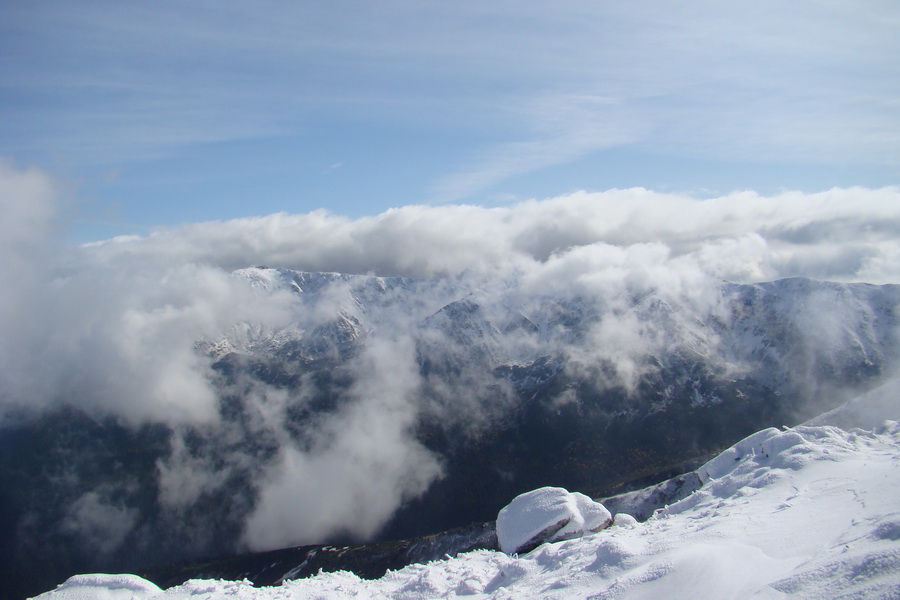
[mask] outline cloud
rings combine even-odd
[[[766,197],[748,191],[706,200],[636,189],[574,194],[498,208],[471,206],[406,206],[355,220],[321,211],[297,215],[281,214],[155,230],[151,235],[114,239],[63,252],[54,241],[53,183],[41,173],[8,168],[7,215],[5,278],[15,282],[4,301],[6,406],[50,406],[74,396],[79,404],[137,422],[148,418],[171,423],[216,419],[216,397],[208,363],[194,351],[195,341],[249,321],[276,327],[307,317],[310,329],[333,315],[332,302],[320,302],[323,312],[299,318],[289,294],[266,295],[229,275],[233,269],[258,263],[301,270],[425,277],[446,276],[466,271],[481,280],[516,280],[525,289],[567,294],[576,289],[593,296],[657,287],[688,295],[720,279],[743,282],[799,276],[878,283],[897,281],[893,257],[900,251],[900,190],[836,189],[816,194],[790,192]],[[54,365],[50,370],[35,369],[33,365]]]
[[[53,267],[58,247],[56,231],[57,223],[57,201],[60,189],[51,177],[36,169],[20,170],[6,160],[0,163],[0,210],[4,215],[0,228],[0,278],[7,283],[7,289],[0,297],[0,336],[5,341],[0,348],[0,370],[3,374],[5,392],[0,401],[0,406],[23,394],[21,388],[15,384],[16,375],[34,362],[34,349],[28,339],[31,325],[29,318],[48,311],[47,290],[47,275]]]
[[[315,312],[309,304],[300,312],[290,292],[268,293],[230,275],[231,270],[257,264],[301,270],[422,277],[450,276],[466,272],[471,282],[515,282],[524,292],[569,295],[576,292],[610,300],[654,287],[699,299],[719,279],[744,282],[795,276],[877,283],[898,282],[895,258],[900,252],[900,189],[848,188],[813,194],[787,192],[766,197],[746,191],[708,199],[636,189],[576,193],[499,208],[464,205],[398,207],[374,216],[352,219],[322,211],[292,215],[287,213],[158,229],[148,235],[118,238],[66,250],[58,241],[57,184],[44,173],[2,163],[2,277],[9,283],[0,303],[2,406],[5,411],[52,406],[67,402],[138,423],[148,419],[174,424],[217,420],[217,395],[209,362],[195,351],[195,342],[252,323],[264,328],[306,327],[310,330],[334,317],[339,301],[323,298]],[[455,298],[440,298],[424,303],[432,311]],[[409,315],[393,315],[395,326]],[[335,299],[345,293],[335,286]]]
[[[470,205],[406,206],[355,219],[320,211],[190,224],[72,248],[58,242],[58,185],[43,172],[0,163],[0,199],[3,211],[0,270],[8,290],[0,299],[0,411],[5,419],[67,405],[135,429],[146,423],[164,424],[171,436],[155,464],[157,501],[172,527],[198,548],[242,527],[241,543],[255,550],[344,536],[362,539],[376,535],[399,507],[419,495],[444,474],[442,462],[419,438],[421,422],[473,435],[507,412],[512,398],[509,370],[552,355],[547,371],[562,370],[601,391],[614,388],[628,394],[668,356],[704,357],[722,349],[711,322],[731,318],[722,305],[721,280],[760,281],[798,275],[848,281],[899,282],[895,258],[900,254],[900,189],[849,188],[813,194],[789,192],[768,196],[744,192],[708,199],[636,189],[575,193],[493,209]],[[100,487],[73,495],[68,533],[109,539],[109,549],[147,523],[110,490]],[[274,363],[254,372],[253,356],[275,356],[284,342],[322,329],[363,340],[358,353],[341,354],[340,343],[291,347],[300,361],[342,356],[337,367],[319,370]],[[395,282],[366,279],[371,290],[336,274],[298,295],[276,270],[232,273],[254,264],[308,271],[404,276],[419,279]],[[830,297],[815,299],[826,321],[800,350],[821,353],[846,341],[840,313],[829,312]],[[214,524],[200,507],[214,505],[228,517]],[[103,514],[118,515],[121,527],[102,528]],[[414,291],[416,302],[397,306],[390,299]],[[808,330],[815,317],[797,317],[798,328]],[[741,355],[722,368],[741,370]],[[213,364],[231,351],[234,363]],[[571,401],[571,393],[560,389],[559,402]]]
[[[899,190],[895,188],[870,189],[862,188],[835,189],[815,194],[788,192],[767,196],[743,191],[706,200],[636,188],[595,193],[581,192],[499,208],[464,205],[442,206],[404,206],[370,217],[350,219],[320,210],[300,215],[280,214],[221,222],[209,222],[156,230],[149,235],[99,242],[83,249],[85,263],[115,268],[117,263],[158,265],[188,262],[229,270],[256,263],[302,270],[426,277],[448,275],[471,269],[507,268],[515,264],[536,264],[574,248],[603,244],[621,249],[640,244],[662,244],[671,253],[671,260],[700,262],[715,276],[739,282],[802,275],[846,281],[859,280],[863,269],[871,283],[892,281],[893,270],[883,258],[895,251],[900,232]],[[875,265],[884,265],[885,272],[875,272]],[[828,260],[814,260],[824,252]]]
[[[450,202],[471,197],[499,182],[519,175],[570,162],[593,152],[638,141],[646,136],[649,125],[635,116],[623,100],[602,96],[558,94],[535,99],[521,111],[527,115],[522,117],[533,137],[529,140],[502,143],[491,148],[474,160],[472,165],[459,172],[444,176],[434,184],[432,200],[436,202]]]
[[[194,351],[196,338],[226,329],[237,314],[264,321],[279,310],[277,302],[246,314],[247,302],[254,293],[219,269],[185,264],[166,269],[95,268],[69,272],[64,276],[45,280],[33,303],[2,316],[14,334],[6,337],[3,350],[8,363],[19,368],[5,368],[2,373],[11,406],[30,408],[73,402],[92,410],[138,422],[148,419],[166,423],[193,422],[215,418],[217,401],[209,382],[209,363]]]
[[[137,521],[138,511],[116,502],[107,497],[112,490],[86,492],[71,504],[62,526],[62,531],[79,536],[86,540],[91,549],[107,555],[117,550],[125,540]]]
[[[139,423],[148,419],[170,423],[216,418],[216,398],[209,384],[209,364],[193,350],[197,337],[226,329],[236,318],[265,322],[285,316],[276,297],[264,307],[253,307],[255,292],[219,268],[182,262],[162,264],[157,256],[150,262],[133,257],[102,265],[87,258],[81,249],[65,249],[59,240],[57,189],[50,178],[37,170],[22,170],[0,163],[0,201],[4,214],[0,274],[9,288],[0,301],[0,331],[4,335],[0,350],[1,412],[38,410],[67,403]]]
[[[441,475],[441,468],[435,457],[412,437],[411,432],[418,412],[417,395],[420,380],[414,349],[408,340],[378,339],[369,343],[354,368],[355,380],[349,391],[351,400],[347,407],[323,423],[317,443],[305,452],[291,445],[286,446],[261,487],[259,502],[246,522],[245,541],[252,550],[260,550],[322,540],[337,533],[367,539],[376,534],[401,503],[422,494],[432,481]]]

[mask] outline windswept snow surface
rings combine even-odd
[[[618,514],[612,527],[575,539],[545,544],[525,556],[509,556],[500,552],[477,551],[424,565],[412,565],[369,582],[346,572],[330,573],[269,588],[255,588],[245,582],[193,580],[165,591],[124,576],[80,576],[43,595],[41,600],[118,600],[125,592],[136,600],[238,599],[389,598],[412,600],[436,598],[673,598],[900,598],[900,423],[889,421],[871,431],[804,426],[788,430],[767,429],[745,439],[700,469],[704,484],[696,493],[658,512],[643,524]]]

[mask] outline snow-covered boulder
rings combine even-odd
[[[612,517],[609,511],[601,504],[580,493],[571,493],[560,487],[544,487],[517,496],[513,501],[499,512],[496,525],[498,540],[502,551],[508,554],[526,553],[546,542],[551,542],[580,537],[586,533],[598,531],[612,524]]]
[[[138,576],[129,574],[84,574],[71,577],[61,584],[54,590],[43,595],[57,600],[134,600],[151,597],[162,593],[161,589],[151,582]]]

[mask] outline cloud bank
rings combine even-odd
[[[488,271],[497,266],[542,267],[551,258],[557,260],[573,251],[589,253],[585,248],[616,248],[623,252],[642,244],[655,244],[667,250],[666,264],[692,263],[712,277],[743,282],[802,276],[843,281],[892,282],[900,279],[900,270],[894,260],[900,248],[900,190],[892,187],[879,189],[848,188],[812,194],[789,192],[766,197],[748,191],[707,199],[635,189],[577,193],[498,208],[471,206],[404,206],[375,216],[351,219],[321,210],[299,215],[281,214],[160,229],[148,235],[113,239],[82,248],[81,259],[88,263],[111,266],[197,263],[226,270],[257,264],[302,270],[418,277],[446,276],[470,269]]]
[[[707,199],[635,189],[575,193],[498,208],[471,206],[406,206],[356,220],[320,211],[191,224],[72,248],[59,242],[58,187],[46,174],[0,162],[0,275],[6,290],[0,301],[0,413],[9,422],[66,405],[131,426],[159,422],[172,429],[169,452],[157,462],[159,503],[176,515],[231,489],[251,489],[255,495],[233,511],[243,520],[243,543],[254,550],[320,540],[337,535],[365,538],[374,535],[402,503],[420,494],[442,474],[442,465],[413,434],[414,423],[425,413],[453,426],[501,411],[506,392],[475,372],[461,371],[458,388],[420,373],[411,326],[431,317],[434,347],[466,347],[466,339],[442,335],[438,315],[443,307],[472,311],[471,326],[479,327],[479,310],[496,312],[485,322],[506,323],[505,342],[482,348],[487,359],[500,350],[523,361],[533,360],[535,344],[551,340],[565,350],[566,368],[632,387],[648,367],[641,356],[676,344],[707,353],[695,324],[674,314],[670,335],[645,334],[643,321],[629,310],[651,290],[676,306],[715,312],[720,281],[753,282],[796,276],[843,281],[900,282],[900,190],[853,188],[810,194],[787,192],[769,197],[747,192]],[[315,331],[317,327],[343,327],[339,334],[369,336],[364,350],[332,373],[304,375],[289,386],[224,375],[198,347],[198,340],[216,341],[227,335],[248,345],[293,330]],[[337,282],[300,302],[291,291],[231,273],[252,264],[306,271],[426,278],[450,277],[465,284],[454,288],[433,284],[415,306],[389,309],[391,290],[380,290],[387,308],[367,315],[348,295],[350,283]],[[85,491],[70,508],[68,529],[100,544],[124,543],[139,516],[105,488]],[[543,329],[537,297],[583,298],[603,315],[574,342],[569,333]],[[527,314],[536,330],[528,330],[508,315]],[[323,356],[336,356],[340,347],[314,349]],[[109,530],[104,513],[126,525]],[[328,410],[315,408],[325,393]]]

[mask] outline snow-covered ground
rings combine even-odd
[[[412,600],[454,597],[479,598],[709,598],[900,598],[900,423],[891,420],[871,430],[846,430],[831,426],[803,426],[788,430],[767,429],[747,438],[721,454],[699,470],[705,485],[689,497],[662,510],[642,524],[619,515],[611,527],[574,539],[544,544],[522,557],[490,551],[475,551],[451,559],[407,567],[376,580],[363,580],[348,572],[329,573],[268,588],[255,588],[246,582],[193,580],[165,591],[134,575],[85,575],[73,577],[53,591],[40,595],[41,600],[150,600],[224,599],[391,598]]]

